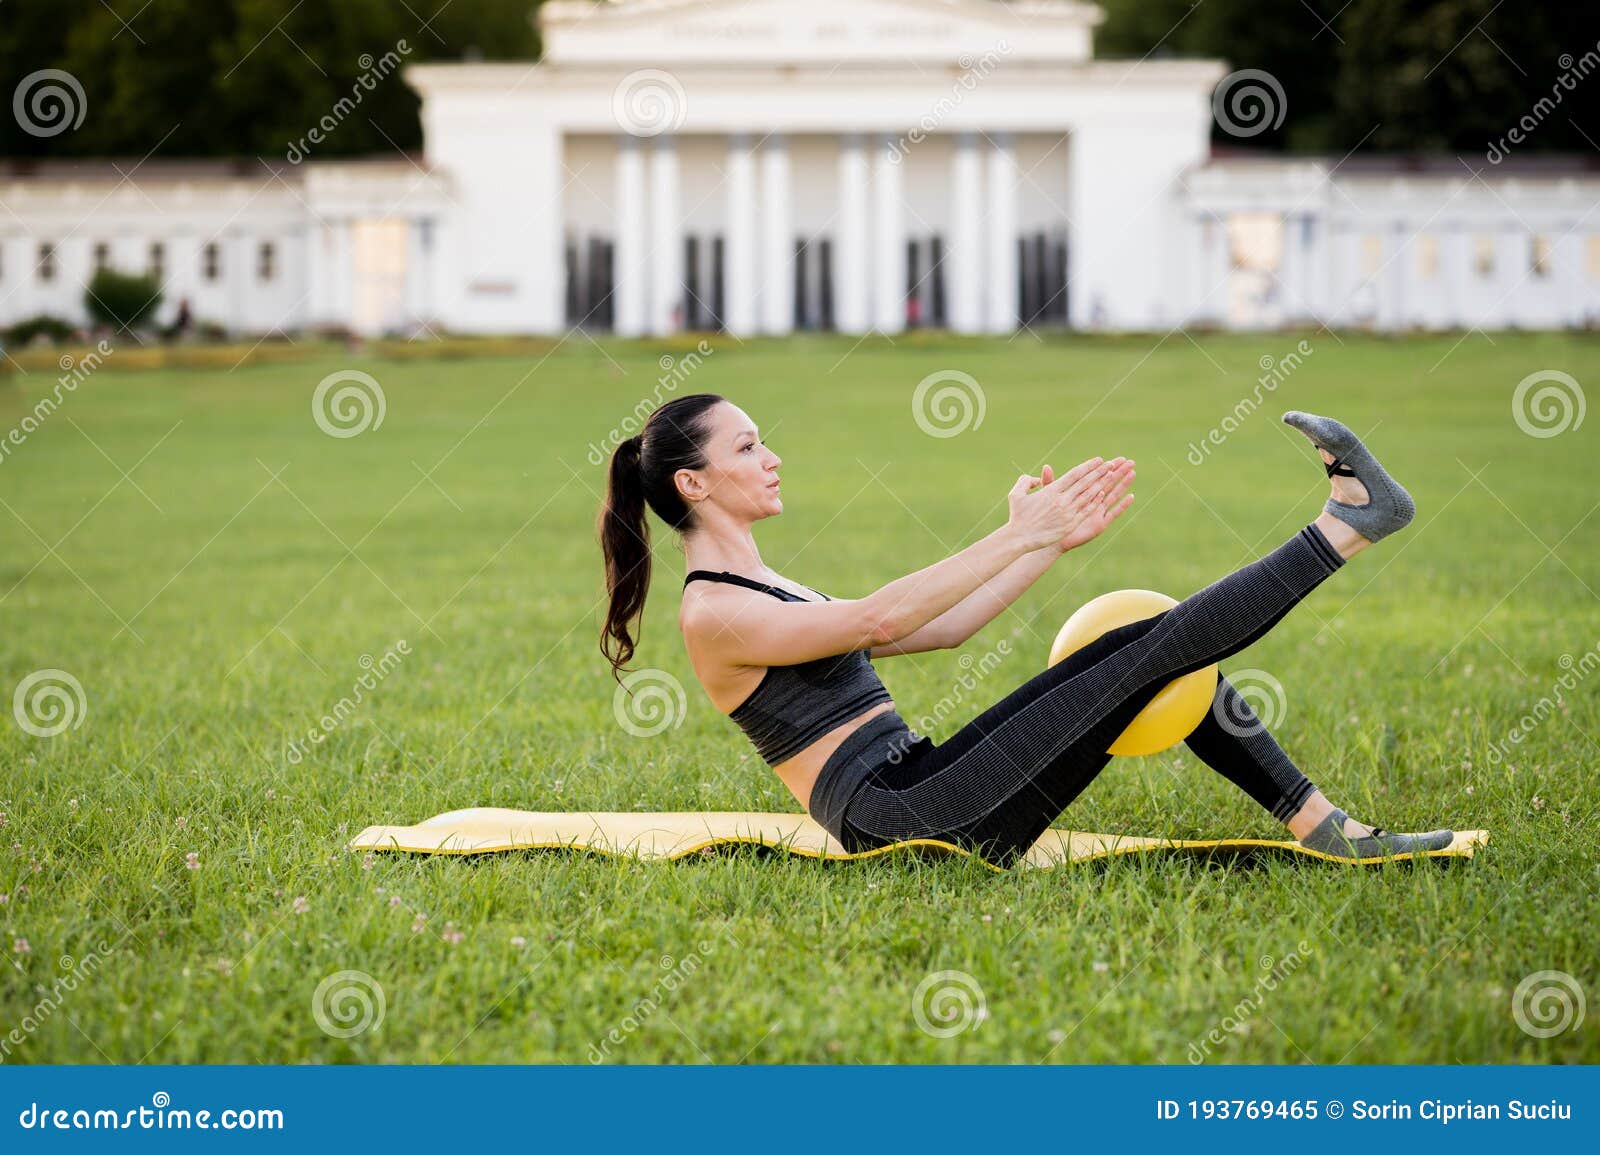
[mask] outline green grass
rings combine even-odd
[[[1214,1029],[1209,1062],[1600,1062],[1600,1012],[1548,1039],[1518,1028],[1512,993],[1530,973],[1559,970],[1596,995],[1600,680],[1583,681],[1498,764],[1489,752],[1600,638],[1596,419],[1550,439],[1527,436],[1511,418],[1512,389],[1542,368],[1600,382],[1600,342],[1557,334],[1386,341],[1312,333],[1313,354],[1198,467],[1185,454],[1296,341],[1285,335],[1058,340],[723,343],[679,389],[726,393],[755,416],[784,460],[786,513],[756,529],[764,560],[801,583],[851,597],[947,556],[1003,523],[1005,493],[1020,472],[1118,453],[1138,458],[1137,502],[1104,537],[1065,558],[963,650],[978,659],[1009,637],[1014,651],[971,692],[953,651],[876,663],[908,721],[960,694],[937,740],[1040,670],[1059,623],[1090,596],[1135,585],[1182,596],[1271,549],[1316,515],[1327,489],[1308,444],[1276,419],[1288,407],[1335,414],[1359,429],[1419,500],[1414,527],[1355,560],[1224,670],[1265,669],[1284,686],[1287,710],[1274,732],[1311,777],[1355,816],[1398,829],[1487,827],[1494,840],[1475,860],[1364,870],[1284,860],[1222,866],[1155,856],[1056,871],[996,874],[969,860],[897,855],[841,865],[748,848],[668,865],[554,851],[458,858],[345,852],[354,831],[476,805],[547,809],[800,809],[697,686],[673,623],[684,562],[656,521],[657,574],[636,665],[670,671],[689,692],[683,725],[649,740],[622,730],[597,640],[603,584],[593,524],[603,477],[587,450],[657,388],[662,345],[569,341],[545,360],[315,362],[214,372],[96,373],[0,464],[0,691],[40,669],[68,670],[84,687],[82,723],[50,739],[0,725],[1,1038],[4,1062],[585,1062],[616,1028],[608,1058],[623,1062],[1186,1062]],[[1112,764],[1057,825],[1170,837],[1285,836],[1271,818],[1184,749]],[[379,378],[388,404],[382,427],[345,440],[318,431],[309,403],[320,378],[355,363]],[[911,418],[912,389],[941,368],[972,373],[987,397],[982,425],[950,439],[926,436]],[[386,999],[381,1024],[346,1039],[324,1032],[311,1009],[319,981],[344,969],[372,976]],[[971,976],[987,1014],[947,1039],[918,1028],[912,993],[940,970]],[[296,763],[288,745],[351,691],[363,666],[405,639],[411,651],[343,724]],[[40,371],[0,383],[0,434],[17,426],[52,380]]]

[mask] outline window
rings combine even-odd
[[[1382,238],[1377,234],[1370,233],[1363,235],[1361,245],[1361,257],[1362,273],[1364,277],[1369,278],[1376,276],[1382,267]]]
[[[221,271],[221,260],[220,247],[216,241],[206,243],[202,251],[202,276],[207,281],[215,281],[219,278]]]
[[[1473,264],[1476,274],[1482,278],[1492,277],[1494,273],[1494,239],[1492,235],[1484,234],[1476,234],[1473,238]]]
[[[93,247],[93,267],[96,272],[105,270],[109,266],[110,252],[109,245],[104,242],[96,242]]]
[[[1276,273],[1281,267],[1284,247],[1285,218],[1280,214],[1264,212],[1237,212],[1229,214],[1225,223],[1229,248],[1229,261],[1232,268]]]
[[[257,271],[258,279],[262,281],[270,281],[274,279],[275,273],[275,246],[271,241],[260,243],[258,250],[258,260]]]
[[[163,242],[154,242],[149,245],[148,268],[150,275],[160,281],[164,276],[165,266],[165,252]]]
[[[1430,280],[1438,275],[1438,248],[1437,237],[1430,233],[1420,234],[1417,240],[1417,253],[1418,273],[1420,278]]]
[[[1536,279],[1549,277],[1552,253],[1552,242],[1547,235],[1534,234],[1530,239],[1530,261],[1529,274]]]
[[[38,252],[38,274],[40,282],[50,282],[54,280],[56,275],[56,259],[55,246],[50,243],[41,243]]]

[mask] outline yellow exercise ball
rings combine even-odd
[[[1107,752],[1116,755],[1133,756],[1157,753],[1183,741],[1200,723],[1213,702],[1218,679],[1218,668],[1215,663],[1170,681],[1128,725]],[[1155,590],[1123,589],[1102,595],[1081,606],[1062,626],[1050,651],[1049,667],[1113,629],[1157,615],[1178,604],[1176,600]]]

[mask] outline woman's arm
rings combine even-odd
[[[884,647],[905,640],[993,580],[1025,556],[1057,546],[1072,548],[1086,522],[1099,519],[1108,486],[1113,486],[1129,469],[1122,458],[1109,462],[1097,457],[1081,463],[1059,478],[1044,477],[1020,476],[1008,495],[1010,518],[1008,523],[954,555],[881,587],[862,601],[871,607],[870,617],[879,624],[879,634],[871,644]],[[1042,485],[1036,494],[1029,492],[1036,483]],[[1000,611],[994,608],[984,620]]]
[[[903,641],[1027,555],[1062,544],[1069,548],[1092,514],[1095,497],[1114,465],[1094,457],[1030,495],[1027,490],[1040,479],[1022,475],[1008,494],[1009,522],[954,555],[883,586],[860,600],[771,604],[750,591],[733,588],[705,593],[684,605],[679,618],[686,638],[695,637],[714,658],[733,664],[756,665],[795,664],[809,660]]]
[[[1021,555],[992,580],[985,582],[956,605],[901,640],[873,647],[869,656],[873,658],[960,647],[1026,591],[1062,554],[1099,534],[1132,500],[1132,495],[1122,498],[1134,475],[1132,463],[1119,457],[1110,463],[1111,469],[1102,474],[1089,516],[1070,535],[1046,547]],[[1046,486],[1053,481],[1051,465],[1045,465],[1037,482]]]
[[[1037,536],[1027,528],[1008,523],[957,554],[882,587],[862,599],[834,599],[823,602],[773,603],[768,595],[735,587],[702,592],[692,600],[686,597],[680,612],[680,629],[713,659],[735,665],[787,665],[908,640],[913,633],[1029,553],[1039,549]]]
[[[953,648],[962,645],[1025,592],[1065,551],[1060,542],[1023,555],[1011,563],[1005,570],[970,594],[958,604],[899,641],[873,647],[869,657],[874,658]]]

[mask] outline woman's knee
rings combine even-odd
[[[1071,677],[1096,664],[1122,648],[1144,637],[1154,630],[1170,610],[1111,629],[1060,660],[1051,670],[1058,672],[1058,677]]]

